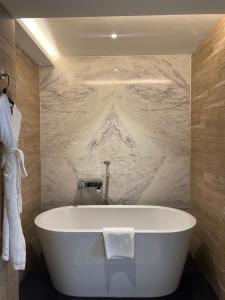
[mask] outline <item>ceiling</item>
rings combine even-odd
[[[221,17],[221,15],[175,15],[173,16],[140,16],[118,17],[96,17],[74,18],[61,18],[39,19],[33,20],[40,30],[45,34],[47,38],[59,53],[59,56],[88,55],[92,56],[111,55],[154,55],[191,54],[194,50],[201,42],[209,30]],[[118,33],[118,38],[114,40],[110,37],[112,33]],[[23,42],[23,38],[17,37],[19,45]],[[29,55],[32,56],[32,50]]]
[[[209,30],[218,20],[225,11],[225,0],[103,0],[0,0],[9,11],[13,17],[18,19],[27,18],[32,22],[31,26],[24,26],[20,20],[16,28],[16,37],[17,43],[22,48],[40,65],[48,65],[55,62],[48,50],[55,53],[55,56],[88,55],[127,55],[176,54],[191,54],[204,38]],[[118,38],[113,40],[109,37],[113,33],[118,33]],[[30,27],[36,27],[36,33],[32,34]],[[41,43],[40,39],[46,44]]]
[[[140,15],[170,15],[177,14],[175,15],[188,14],[221,14],[225,13],[225,0],[37,0],[1,0],[2,3],[8,10],[14,18],[28,18],[65,17],[98,16],[127,16],[131,15],[135,16]]]

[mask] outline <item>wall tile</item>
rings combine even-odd
[[[225,80],[224,66],[225,60],[225,18],[216,25],[216,26],[209,34],[202,44],[194,53],[192,57],[192,103],[191,107],[192,119],[192,147],[191,154],[192,178],[191,182],[192,188],[192,209],[197,219],[197,226],[193,242],[193,253],[205,275],[216,291],[221,300],[225,300],[225,237],[224,233],[225,227],[225,219],[224,215],[225,209],[225,123],[225,88],[224,84]]]
[[[24,178],[22,182],[23,207],[22,222],[23,229],[26,241],[27,251],[27,261],[26,270],[39,268],[39,263],[40,247],[34,222],[34,218],[40,213],[41,207],[41,189],[40,142],[40,112],[39,89],[39,68],[25,53],[25,52],[18,47],[16,47],[16,98],[18,107],[22,113],[23,117],[19,143],[19,147],[24,151],[26,168],[28,173],[28,177]]]
[[[9,91],[14,98],[16,92],[15,87],[15,27],[15,23],[8,13],[0,3],[0,66],[6,68],[10,74],[10,86]],[[18,289],[18,272],[14,271],[9,263],[5,263],[0,258],[0,300],[17,300],[19,296]],[[0,210],[1,220],[2,220],[3,202],[3,186],[2,169],[0,172]],[[0,81],[0,87],[2,88],[6,86],[6,82]],[[2,239],[1,235],[2,233],[2,221],[0,223],[0,242]],[[2,146],[0,144],[0,154],[2,150]]]

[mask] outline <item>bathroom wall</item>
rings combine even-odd
[[[225,74],[224,70],[225,62],[225,17],[209,34],[202,44],[194,53],[192,57],[192,149],[192,205],[193,211],[197,218],[198,223],[195,232],[193,250],[196,260],[219,296],[220,300],[225,300],[225,202]]]
[[[10,16],[4,8],[0,2],[0,65],[8,70],[12,74],[11,78],[10,87],[10,92],[14,98],[16,92],[15,87],[15,25],[13,21]],[[18,274],[14,271],[9,263],[5,263],[0,258],[0,300],[18,300]],[[2,171],[0,168],[0,214],[2,217],[3,203],[3,186]],[[1,244],[2,221],[0,223],[0,242]],[[0,151],[2,151],[2,148],[0,144]],[[2,81],[1,83],[0,83],[3,88]]]
[[[23,204],[22,224],[27,246],[27,263],[26,270],[31,269],[33,270],[39,267],[39,260],[40,248],[34,224],[34,218],[40,213],[41,203],[41,183],[40,148],[40,111],[39,88],[39,68],[25,53],[25,52],[18,47],[16,47],[16,102],[23,115],[22,124],[20,135],[20,140],[19,144],[25,155],[25,162],[28,174],[28,177],[24,178],[22,182]]]
[[[55,68],[42,68],[40,72],[41,122],[42,189],[42,204],[44,209],[75,203],[80,204],[99,204],[103,203],[101,195],[90,189],[90,192],[77,192],[77,184],[80,179],[105,179],[105,171],[104,160],[111,160],[110,173],[109,204],[155,204],[164,205],[186,209],[190,208],[190,56],[141,56],[125,57],[72,57],[62,58],[56,62]]]
[[[34,261],[37,262],[36,257],[39,253],[39,247],[37,241],[36,232],[34,231],[33,220],[35,216],[40,210],[40,119],[39,85],[38,68],[25,53],[18,48],[16,50],[15,39],[15,22],[0,3],[0,66],[6,68],[10,73],[10,82],[9,93],[16,103],[23,115],[22,125],[19,143],[19,147],[24,150],[25,156],[25,161],[29,176],[23,180],[22,190],[23,194],[23,212],[22,219],[23,227],[27,243],[27,254],[28,262],[27,269],[34,268]],[[10,263],[5,263],[0,258],[0,300],[15,300],[19,299],[18,276],[18,272],[13,270]],[[3,200],[3,195],[4,191],[3,186],[2,169],[0,169],[0,215],[2,221]],[[2,224],[0,220],[0,242],[1,244]],[[0,81],[0,88],[4,87],[6,83]],[[0,145],[0,153],[2,150],[2,145]]]

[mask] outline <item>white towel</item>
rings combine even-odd
[[[18,149],[4,149],[3,155],[4,179],[4,204],[3,227],[3,234],[2,241],[3,239],[2,250],[2,259],[6,261],[10,260],[12,263],[15,270],[25,270],[26,254],[26,247],[21,225],[20,214],[22,211],[21,181],[21,178],[27,176],[26,170],[24,164],[24,160],[22,151]]]
[[[0,140],[4,145],[4,149],[2,159],[2,166],[4,169],[3,173],[4,177],[4,210],[3,223],[2,246],[2,259],[6,261],[11,261],[15,270],[22,270],[25,268],[26,258],[26,248],[25,241],[22,230],[20,215],[22,211],[21,182],[21,178],[27,175],[24,165],[24,156],[21,150],[17,149],[22,115],[14,104],[12,116],[11,111],[8,99],[7,99],[6,95],[0,95]]]
[[[103,228],[103,233],[105,248],[106,255],[107,259],[115,259],[127,257],[128,258],[133,258],[134,256],[134,228],[114,228],[106,227],[108,228]]]

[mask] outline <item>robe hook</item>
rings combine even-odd
[[[7,77],[7,87],[5,88],[3,88],[3,93],[7,93],[6,92],[9,86],[10,82],[10,76],[6,69],[1,68],[0,71],[0,78],[1,80],[5,80]]]

